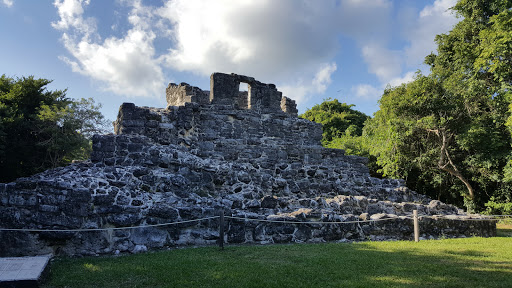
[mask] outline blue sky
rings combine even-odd
[[[0,30],[3,42],[0,46],[0,74],[17,77],[33,75],[38,78],[52,79],[51,90],[68,89],[67,96],[74,98],[92,98],[103,105],[102,113],[113,121],[122,102],[132,102],[139,106],[165,107],[165,89],[170,82],[179,83],[183,81],[209,91],[209,75],[214,72],[235,73],[254,77],[261,82],[274,83],[283,94],[297,101],[300,113],[329,97],[354,105],[356,109],[370,115],[378,110],[378,100],[387,85],[395,86],[411,80],[417,69],[428,74],[428,68],[422,64],[425,56],[435,50],[434,35],[448,32],[459,21],[449,9],[457,0],[314,0],[310,1],[284,0],[235,1],[231,0],[161,0],[157,1],[127,0],[60,0],[54,1],[0,0]]]

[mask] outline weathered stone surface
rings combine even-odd
[[[209,101],[209,95],[208,91],[203,91],[197,87],[193,87],[186,83],[181,83],[178,85],[170,82],[166,90],[166,97],[168,106],[182,106],[186,104],[184,103],[190,102],[194,102],[202,104],[207,104]],[[157,124],[157,122],[154,123]]]
[[[469,236],[473,235],[490,236],[495,234],[495,223],[491,221],[461,221],[469,217],[483,217],[476,215],[469,216],[456,207],[432,200],[407,189],[402,180],[371,178],[368,171],[366,158],[345,155],[343,150],[323,148],[320,143],[322,132],[321,125],[296,117],[295,103],[281,95],[273,84],[265,84],[246,76],[216,73],[212,77],[211,94],[184,83],[170,84],[166,92],[169,105],[166,109],[138,107],[130,103],[121,105],[115,125],[115,135],[94,135],[91,160],[51,170],[7,184],[0,184],[0,228],[65,229],[107,228],[158,224],[162,226],[121,230],[69,232],[24,232],[0,231],[0,256],[34,255],[48,253],[71,255],[91,255],[128,252],[137,253],[152,249],[188,245],[214,245],[218,239],[218,218],[194,222],[189,220],[216,216],[222,208],[227,216],[259,220],[255,221],[226,218],[226,243],[266,243],[406,239],[412,239],[412,210],[418,210],[421,215],[456,215],[451,218],[422,219],[420,230],[424,238]],[[359,220],[380,220],[384,218],[393,220],[356,224],[343,222]],[[240,82],[248,83],[250,92],[242,93],[237,90]],[[294,223],[266,222],[260,221],[290,221]],[[327,224],[307,223],[320,221]]]

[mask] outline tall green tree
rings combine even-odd
[[[332,140],[346,135],[359,136],[362,134],[362,130],[364,126],[365,121],[369,119],[369,117],[363,113],[351,108],[355,106],[344,103],[340,103],[337,99],[330,99],[330,98],[319,104],[318,104],[309,109],[299,117],[322,124],[323,133],[323,137],[322,141],[324,145],[328,145]]]
[[[41,171],[70,163],[74,159],[81,160],[86,159],[90,151],[90,137],[94,133],[102,133],[106,131],[107,122],[99,111],[100,105],[96,105],[92,99],[83,99],[76,101],[66,97],[66,90],[47,91],[46,86],[52,81],[45,79],[36,79],[32,76],[15,79],[2,75],[0,79],[0,182],[5,182],[13,180],[19,177],[28,176]]]
[[[504,125],[505,118],[495,111],[490,110],[494,104],[491,98],[488,102],[489,110],[473,111],[469,112],[463,97],[451,93],[443,87],[443,82],[433,74],[426,76],[418,74],[415,81],[401,86],[387,89],[380,101],[380,109],[365,129],[365,133],[369,134],[373,142],[371,153],[378,156],[378,164],[382,166],[382,173],[387,176],[406,179],[412,189],[449,202],[462,204],[464,199],[467,207],[475,203],[482,206],[496,190],[505,188],[501,180],[503,176],[502,170],[505,165],[510,147],[510,136]],[[458,198],[460,194],[465,198]]]
[[[329,98],[320,104],[316,105],[299,116],[305,119],[322,124],[323,130],[323,137],[322,142],[323,146],[328,148],[343,149],[347,155],[355,155],[369,158],[368,166],[372,176],[381,177],[381,173],[377,172],[381,167],[376,164],[377,158],[370,154],[370,143],[367,136],[363,134],[363,129],[366,122],[370,117],[363,113],[354,109],[354,105],[344,103],[340,103],[337,99],[331,99]]]
[[[509,107],[511,100],[510,86],[511,82],[512,39],[511,0],[460,0],[452,9],[463,19],[448,33],[436,36],[437,53],[428,55],[425,62],[431,66],[431,74],[427,76],[419,74],[413,82],[386,90],[380,102],[380,109],[365,129],[374,143],[372,152],[378,159],[384,175],[405,178],[411,188],[430,195],[437,194],[439,198],[463,195],[457,202],[464,202],[468,209],[483,209],[484,204],[499,201],[510,201],[511,191],[507,174],[511,176],[511,140],[510,131],[506,126],[511,124]]]

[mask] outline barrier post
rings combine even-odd
[[[417,210],[413,210],[413,214],[414,228],[414,238],[415,242],[419,242],[419,230],[418,219],[418,215]]]
[[[224,211],[223,208],[220,212],[219,225],[219,246],[223,251],[224,247]]]

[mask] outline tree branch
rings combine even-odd
[[[470,199],[474,199],[474,190],[469,182],[462,174],[457,168],[453,162],[448,151],[447,146],[451,140],[453,135],[447,137],[445,129],[438,129],[436,134],[441,138],[441,142],[440,157],[438,163],[438,168],[443,171],[447,172],[460,180],[464,183],[468,191],[469,197]],[[453,168],[449,168],[448,166],[449,165]]]

